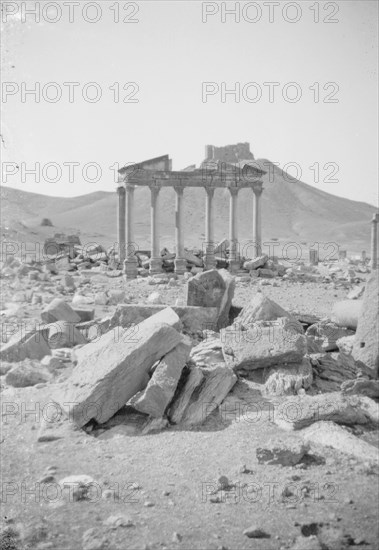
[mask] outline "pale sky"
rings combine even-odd
[[[116,22],[115,1],[83,2],[75,8],[74,21],[70,22],[69,2],[52,2],[49,10],[42,11],[44,3],[28,0],[28,7],[40,5],[40,23],[21,11],[21,3],[1,1],[7,12],[14,11],[4,24],[3,47],[4,52],[3,93],[3,132],[2,160],[30,170],[40,162],[40,183],[36,182],[33,175],[25,173],[21,182],[21,167],[14,175],[11,164],[3,165],[3,184],[48,195],[73,196],[99,190],[114,191],[116,186],[111,165],[136,162],[164,154],[171,155],[174,170],[203,161],[205,144],[223,145],[248,141],[256,158],[267,158],[283,167],[288,163],[296,163],[289,171],[303,181],[333,194],[376,204],[378,184],[378,48],[378,1],[296,2],[224,2],[170,1],[118,2],[120,22]],[[42,93],[39,104],[31,94],[22,98],[21,90],[33,88],[37,81],[42,88],[48,83],[57,83],[45,89],[50,99],[60,90],[63,97],[55,103],[46,101]],[[94,81],[103,94],[98,102],[91,103],[82,98],[83,91],[94,97],[95,89],[85,86]],[[98,182],[95,168],[90,168],[83,178],[82,168],[89,163],[97,163],[102,174]],[[222,96],[221,88],[232,89],[240,85],[239,103],[235,95]],[[69,87],[65,82],[77,82],[73,103],[69,102]],[[48,163],[57,163],[63,175],[53,184],[57,171]],[[215,94],[201,97],[205,81]],[[275,82],[273,103],[269,101],[269,82]],[[50,22],[58,13],[53,4],[61,7],[61,21]],[[241,16],[225,15],[224,10],[234,7]],[[68,163],[77,163],[72,183]],[[120,90],[121,101],[115,102],[116,87]],[[121,100],[126,96],[139,102],[126,103]],[[290,102],[296,93],[302,94],[298,102]],[[99,22],[89,23],[85,18],[94,20],[97,14]],[[257,102],[254,90],[263,94]],[[123,85],[136,82],[124,92]],[[122,22],[125,17],[138,22]],[[319,167],[319,182],[314,178]],[[318,90],[319,102],[314,101]]]

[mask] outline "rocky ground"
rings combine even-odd
[[[320,443],[317,437],[305,439],[299,431],[284,430],[274,421],[284,396],[266,396],[253,378],[240,376],[221,407],[216,409],[200,426],[169,425],[161,430],[142,435],[137,418],[125,427],[121,421],[111,430],[78,430],[72,423],[62,419],[62,435],[59,439],[39,437],[47,421],[54,413],[48,407],[57,391],[75,369],[75,357],[66,349],[52,352],[59,362],[58,372],[46,374],[37,361],[33,363],[41,378],[24,387],[15,387],[7,373],[15,367],[14,361],[2,363],[2,417],[1,430],[3,523],[0,548],[73,550],[130,549],[277,549],[281,548],[337,550],[354,546],[370,549],[378,547],[378,462],[355,454],[348,447],[342,452]],[[186,304],[186,278],[158,281],[148,278],[127,281],[96,269],[87,269],[80,272],[51,274],[39,269],[26,269],[22,277],[3,270],[2,291],[3,345],[7,343],[16,324],[41,322],[41,311],[53,298],[60,297],[79,308],[95,309],[94,320],[112,316],[119,303],[139,303]],[[358,295],[369,274],[365,272],[346,273],[352,267],[345,263],[334,267],[320,266],[313,278],[303,266],[291,266],[287,277],[257,278],[241,274],[237,277],[233,305],[237,312],[260,292],[303,321],[308,315],[308,324],[331,315],[334,304],[346,298],[353,288]],[[351,424],[344,430],[358,441],[368,442],[373,450],[379,445],[377,431],[371,423]],[[195,346],[202,338],[201,331],[190,336]],[[317,396],[318,388],[312,387],[307,392]],[[336,393],[330,392],[330,401],[336,400]]]

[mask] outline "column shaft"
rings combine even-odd
[[[118,194],[118,251],[119,263],[122,265],[125,259],[125,241],[126,237],[125,232],[125,195],[126,195],[124,186],[120,186],[117,190]]]
[[[151,196],[151,248],[150,271],[151,274],[158,273],[162,272],[162,261],[160,253],[159,244],[159,195],[160,187],[156,186],[157,187],[150,186]]]
[[[205,266],[206,270],[212,269],[216,267],[216,263],[214,249],[215,249],[214,236],[214,207],[213,209],[214,188],[205,187],[206,195],[205,225],[205,238],[206,242],[205,244],[206,248],[205,255]]]
[[[176,196],[175,209],[175,247],[176,257],[174,262],[175,268],[175,272],[179,275],[183,275],[186,271],[186,261],[184,257],[184,239],[183,224],[184,220],[183,205],[183,199],[184,191],[183,187],[175,187]]]
[[[135,278],[138,273],[138,263],[135,254],[137,247],[134,241],[134,192],[135,186],[126,184],[126,257],[124,263],[124,272],[127,278]]]
[[[231,271],[234,272],[240,267],[240,263],[238,258],[239,254],[238,253],[237,216],[238,194],[238,188],[229,188],[230,194],[230,199],[229,232],[230,247],[229,254],[229,266]]]
[[[254,194],[253,199],[253,240],[255,252],[255,257],[260,256],[262,252],[262,244],[261,221],[261,199],[262,189],[253,189]]]

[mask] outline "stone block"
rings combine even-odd
[[[156,367],[150,380],[146,388],[139,393],[132,397],[128,404],[132,406],[138,411],[149,415],[155,418],[161,418],[164,414],[166,409],[173,397],[183,369],[189,357],[192,344],[188,337],[183,336],[181,342],[172,350],[168,354],[164,356]]]
[[[46,323],[53,323],[57,321],[64,321],[74,323],[80,322],[80,317],[72,308],[67,302],[61,299],[56,298],[49,303],[41,313],[41,319]]]
[[[279,305],[270,299],[261,292],[257,292],[250,301],[250,302],[246,304],[234,322],[239,325],[242,329],[246,329],[257,321],[273,321],[279,318],[284,317],[291,318],[291,315]]]
[[[187,286],[187,293],[186,300],[188,306],[215,307],[218,309],[218,317],[217,322],[219,327],[227,326],[231,302],[234,295],[235,285],[235,279],[225,270],[218,270],[214,269],[200,273],[188,281]]]
[[[339,327],[345,327],[353,330],[357,330],[358,319],[362,308],[363,300],[343,300],[345,301],[338,302],[334,304],[332,312],[332,321],[336,323]]]
[[[300,389],[307,389],[311,386],[313,379],[313,375],[312,366],[308,358],[304,358],[302,362],[298,364],[292,364],[284,366],[277,366],[265,369],[263,375],[264,389],[264,393],[268,395],[290,395],[297,394]]]
[[[282,401],[275,413],[274,422],[280,427],[286,430],[298,430],[306,427],[319,421],[328,420],[332,421],[338,424],[351,425],[359,424],[363,425],[372,423],[379,424],[379,413],[378,404],[368,397],[355,395],[350,396],[341,394],[341,392],[332,392],[334,393],[299,396],[293,396]]]
[[[50,355],[51,351],[47,341],[47,330],[43,327],[39,330],[34,329],[26,330],[21,330],[14,334],[6,344],[0,349],[0,359],[9,362],[17,362],[22,361],[27,358],[31,359],[40,360],[46,355]]]
[[[310,326],[305,333],[312,353],[333,351],[338,349],[337,341],[341,338],[353,335],[353,332],[345,327],[340,327],[335,323],[327,321],[321,321]]]
[[[246,330],[242,330],[236,325],[221,330],[221,339],[225,360],[234,369],[247,371],[289,363],[300,363],[307,350],[305,337],[294,324],[293,320],[286,318],[281,318],[275,321],[260,321],[251,326]]]
[[[366,461],[378,463],[379,459],[378,451],[376,447],[361,439],[354,435],[344,427],[338,425],[331,421],[320,421],[300,431],[299,435],[305,440],[322,446],[331,447],[339,451],[348,455],[353,456],[366,462]]]
[[[173,306],[172,309],[180,319],[177,330],[181,330],[181,326],[186,333],[196,333],[207,328],[212,329],[216,327],[218,315],[218,308],[205,308],[193,306]],[[167,306],[154,304],[123,304],[118,306],[110,321],[110,329],[114,327],[119,326],[126,328],[131,327],[159,312],[164,310]]]
[[[264,266],[268,259],[268,256],[264,254],[254,259],[249,260],[245,261],[243,265],[244,269],[251,270],[253,270]]]
[[[171,421],[179,423],[186,426],[199,425],[203,424],[207,418],[223,401],[238,379],[231,369],[224,365],[217,365],[206,368],[195,367],[196,370],[191,371],[189,376],[179,396],[178,400],[174,402],[170,410],[169,415]]]
[[[172,325],[178,326],[180,322],[179,318],[170,307],[152,316],[138,324],[132,334],[126,329],[111,331],[101,336],[97,342],[88,344],[79,349],[77,354],[78,363],[71,376],[57,399],[76,424],[83,426],[92,418],[101,423],[105,422],[115,414],[130,398],[146,387],[148,380],[148,373],[154,363],[168,353],[181,342],[182,336]],[[71,404],[71,410],[66,409],[67,403]]]

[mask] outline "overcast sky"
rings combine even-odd
[[[46,2],[26,2],[30,9],[35,3],[40,12],[40,22],[36,23],[33,15],[22,13],[21,3],[2,1],[5,31],[3,38],[3,162],[18,163],[17,171],[10,163],[3,167],[4,184],[29,191],[62,196],[78,195],[98,190],[113,191],[116,187],[114,173],[109,167],[134,162],[168,153],[173,160],[173,169],[179,169],[203,161],[205,144],[223,145],[248,141],[256,158],[268,158],[305,182],[331,193],[376,204],[378,183],[377,40],[378,3],[373,1],[307,2],[201,2],[191,1],[117,2],[104,0],[100,2],[81,2],[79,8],[72,2],[50,2],[50,9],[43,9]],[[39,162],[40,182],[26,172]],[[40,101],[24,91],[35,87],[40,82]],[[236,13],[227,15],[224,10],[234,8]],[[234,88],[237,94],[224,94]]]

